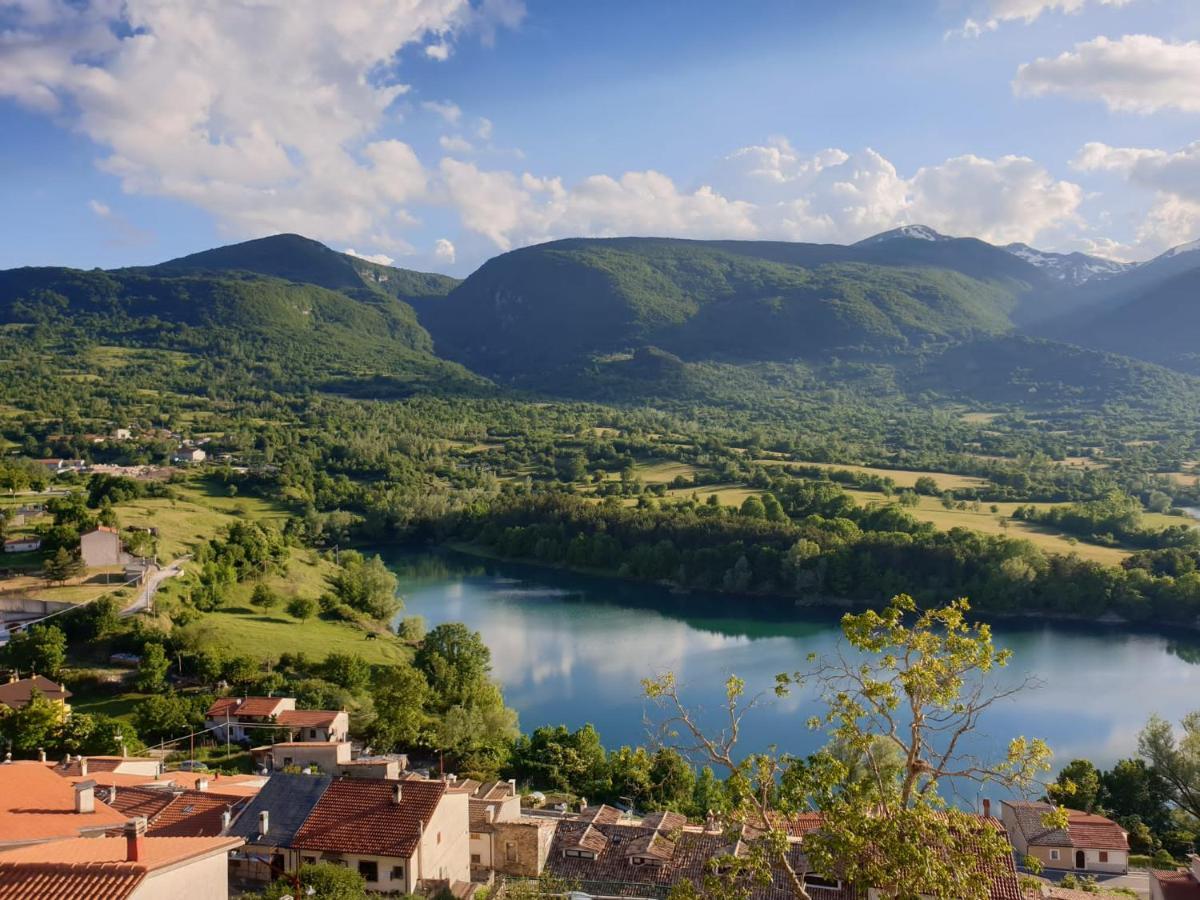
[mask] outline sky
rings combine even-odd
[[[213,246],[281,232],[301,233],[341,250],[408,268],[465,275],[496,253],[559,237],[631,235],[850,242],[902,224],[926,224],[945,233],[1139,261],[1200,237],[1200,0],[368,0],[0,0],[0,268],[27,265],[111,267],[152,263]]]

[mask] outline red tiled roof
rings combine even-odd
[[[286,710],[277,714],[277,722],[282,725],[300,727],[328,727],[333,725],[337,717],[342,714],[338,711],[324,710]]]
[[[1200,900],[1200,882],[1189,872],[1185,870],[1171,871],[1151,870],[1151,875],[1155,880],[1165,900]]]
[[[206,713],[206,718],[214,720],[224,719],[228,715],[232,719],[242,717],[269,717],[275,715],[279,712],[279,707],[285,698],[273,697],[249,697],[243,698],[227,697],[216,700],[209,708]]]
[[[147,835],[159,837],[218,837],[223,831],[223,813],[234,808],[245,800],[241,797],[192,790],[174,791],[158,788],[118,787],[116,798],[109,802],[128,817],[143,816],[148,820]]]
[[[174,801],[175,795],[170,790],[133,787],[123,787],[117,786],[115,798],[110,790],[103,793],[107,803],[128,818],[146,817],[148,824]]]
[[[93,813],[75,813],[75,786],[41,763],[33,762],[0,764],[0,843],[20,843],[58,838],[76,837],[86,830],[99,830],[122,825],[126,818],[97,798]]]
[[[292,842],[294,848],[333,852],[357,853],[408,859],[415,852],[423,824],[429,822],[445,792],[445,783],[433,780],[377,780],[338,778],[332,782],[319,799]],[[402,787],[401,802],[395,802],[396,786]]]
[[[20,709],[28,704],[35,690],[51,701],[64,701],[73,695],[64,687],[41,675],[35,675],[31,677],[0,683],[0,703],[14,709]]]
[[[142,859],[135,863],[126,861],[128,849],[127,838],[123,837],[98,837],[51,841],[13,849],[0,853],[0,866],[14,866],[24,864],[47,865],[65,867],[94,864],[123,865],[142,872],[147,872],[188,860],[207,856],[235,848],[244,842],[239,837],[142,837]]]
[[[91,900],[124,900],[132,894],[146,877],[146,872],[126,865],[112,864],[89,864],[59,865],[34,863],[15,865],[0,862],[0,897],[4,900],[52,900],[56,898],[87,898]]]
[[[1129,846],[1126,832],[1116,823],[1106,817],[1070,810],[1068,830],[1073,847],[1106,850],[1128,850]]]

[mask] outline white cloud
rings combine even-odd
[[[426,101],[421,104],[424,109],[439,116],[445,121],[450,124],[457,124],[462,115],[462,111],[458,105],[450,101]]]
[[[453,35],[473,29],[486,33],[517,19],[515,11],[475,10],[468,0],[273,0],[186,5],[165,0],[8,0],[5,5],[7,29],[0,38],[0,93],[32,109],[55,114],[107,150],[100,166],[120,178],[125,191],[177,198],[211,212],[227,232],[242,236],[294,230],[329,240],[381,240],[384,247],[404,244],[392,231],[411,218],[402,207],[426,196],[426,174],[405,142],[379,138],[394,101],[408,89],[397,77],[397,54],[412,44],[418,51],[430,38],[444,46]]]
[[[394,258],[383,253],[371,254],[361,253],[352,248],[346,248],[343,252],[348,255],[371,262],[387,266],[392,266],[395,262]]]
[[[451,48],[447,43],[441,42],[428,45],[425,48],[425,55],[429,58],[441,62],[448,60],[451,54]]]
[[[97,216],[101,218],[109,218],[112,213],[111,209],[107,204],[92,198],[88,203],[89,209]]]
[[[476,136],[481,140],[487,141],[491,139],[493,131],[493,123],[487,118],[481,117],[477,120],[476,127]]]
[[[448,136],[444,135],[439,138],[439,144],[443,150],[449,153],[457,153],[461,154],[470,153],[474,149],[471,143],[461,136]]]
[[[1117,40],[1098,37],[1054,58],[1042,58],[1019,68],[1013,87],[1019,93],[1034,96],[1057,94],[1083,99],[1100,99],[1113,111],[1150,113],[1169,108],[1192,112],[1200,111],[1200,41],[1173,43],[1152,35],[1127,35]]]
[[[456,249],[454,244],[449,239],[441,238],[435,242],[433,254],[435,259],[446,264],[453,264],[456,260]]]
[[[445,158],[440,166],[447,193],[467,228],[485,236],[501,249],[562,236],[664,235],[703,238],[766,238],[807,241],[851,242],[899,224],[922,222],[949,233],[974,235],[997,242],[1032,241],[1040,234],[1075,225],[1083,193],[1077,185],[1056,179],[1029,158],[1011,156],[993,160],[968,155],[919,169],[911,178],[902,177],[887,159],[870,149],[853,155],[834,148],[809,156],[799,154],[784,140],[741,149],[721,160],[707,184],[692,191],[681,190],[671,179],[657,172],[628,172],[617,178],[597,174],[567,188],[560,179],[484,170],[470,163]]]
[[[1124,248],[1127,254],[1136,257],[1149,256],[1200,237],[1200,140],[1174,152],[1150,148],[1119,148],[1096,142],[1085,145],[1072,164],[1081,171],[1114,173],[1124,178],[1130,185],[1154,192],[1154,203],[1137,229],[1135,243]]]
[[[976,37],[987,31],[994,31],[1006,22],[1019,21],[1029,24],[1033,22],[1046,12],[1079,13],[1091,2],[1098,6],[1121,7],[1133,2],[1133,0],[990,0],[983,8],[981,18],[968,18],[961,29],[951,32],[948,36]]]

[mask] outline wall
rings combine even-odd
[[[321,862],[342,865],[356,872],[360,861],[376,862],[378,879],[367,883],[368,890],[384,893],[411,893],[415,888],[416,884],[414,875],[415,867],[414,861],[400,858],[350,854],[321,854],[314,851],[301,851],[299,859],[301,864],[308,858],[315,858]],[[392,879],[392,869],[398,866],[403,868],[400,878]]]
[[[1077,848],[1051,848],[1031,845],[1027,854],[1040,860],[1046,868],[1061,870],[1077,870],[1076,861]],[[1106,851],[1108,855],[1108,863],[1103,863],[1099,861],[1100,850],[1085,850],[1085,863],[1084,870],[1090,871],[1116,873],[1124,873],[1128,871],[1128,853],[1124,851]],[[1051,850],[1059,851],[1059,859],[1055,860],[1051,858]]]
[[[470,880],[470,855],[468,795],[447,793],[443,797],[425,828],[418,853],[419,870],[418,875],[419,880],[458,880],[466,882]]]
[[[494,824],[494,868],[496,872],[519,877],[539,877],[544,870],[555,828],[552,821],[542,824],[535,822],[517,821]],[[516,861],[509,861],[508,847],[510,843],[515,845]]]
[[[151,872],[132,896],[131,900],[176,900],[185,896],[189,900],[229,900],[228,882],[229,865],[226,853],[219,853],[200,861]]]

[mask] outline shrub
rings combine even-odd
[[[312,618],[317,612],[318,605],[316,601],[311,598],[303,596],[297,596],[289,601],[287,605],[287,612],[292,616],[298,619],[305,620]]]

